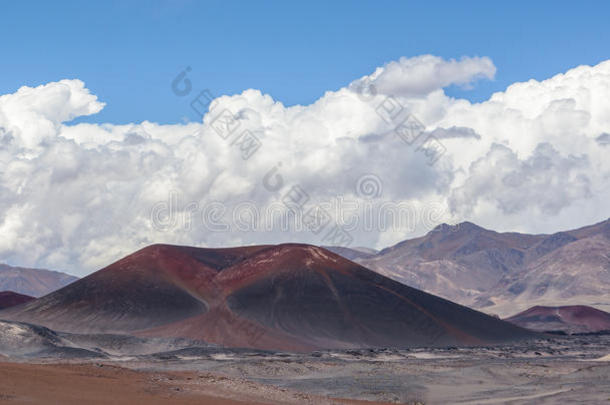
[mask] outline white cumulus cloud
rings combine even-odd
[[[580,225],[607,217],[610,173],[605,136],[610,132],[610,60],[595,66],[581,66],[543,81],[516,83],[481,104],[448,97],[442,88],[452,85],[472,85],[476,80],[493,78],[496,68],[488,57],[469,57],[452,60],[428,55],[394,61],[336,91],[326,93],[310,105],[289,107],[253,88],[236,95],[215,98],[201,123],[162,125],[148,121],[126,125],[102,124],[69,124],[74,118],[99,112],[105,106],[78,80],[63,80],[33,88],[26,87],[0,97],[0,235],[0,262],[54,268],[84,275],[145,245],[158,242],[213,246],[298,241],[332,245],[327,232],[338,223],[355,245],[380,247],[423,233],[439,223],[469,220],[495,229],[546,232]],[[285,226],[289,200],[302,202],[301,215],[319,208],[331,217],[325,229]],[[261,146],[246,160],[244,155],[255,136]]]
[[[470,85],[475,81],[481,79],[490,79],[495,76],[496,68],[491,59],[487,57],[464,57],[459,60],[452,59],[448,60],[432,55],[424,55],[410,58],[403,57],[396,61],[392,61],[379,68],[372,74],[354,82],[352,86],[372,85],[380,94],[408,97],[425,95],[453,84],[464,86]]]

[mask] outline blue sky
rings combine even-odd
[[[478,83],[472,90],[449,89],[447,93],[478,101],[516,81],[546,78],[580,64],[594,64],[608,57],[610,2],[597,2],[535,1],[502,3],[482,1],[469,2],[467,6],[460,2],[370,1],[249,2],[245,1],[163,1],[52,2],[44,1],[2,2],[0,16],[0,34],[3,38],[0,94],[12,93],[22,85],[33,86],[65,78],[79,78],[108,105],[101,113],[80,121],[124,123],[148,120],[161,123],[172,123],[198,119],[188,108],[188,101],[176,97],[171,93],[169,84],[174,76],[188,65],[192,68],[191,78],[195,88],[209,88],[215,94],[234,94],[248,88],[257,88],[288,105],[311,103],[328,90],[336,90],[390,60],[427,53],[449,58],[458,58],[463,55],[489,56],[498,68],[495,81]]]
[[[591,224],[608,218],[610,110],[610,2],[571,3],[559,1],[499,2],[373,2],[267,2],[175,1],[35,2],[26,0],[0,3],[0,171],[0,262],[88,273],[153,242],[206,246],[228,246],[295,241],[325,245],[324,235],[281,228],[247,230],[237,226],[211,230],[204,221],[207,208],[223,204],[225,222],[236,225],[236,209],[254,203],[259,225],[274,219],[271,208],[297,185],[308,190],[312,206],[344,199],[360,204],[356,219],[364,218],[371,199],[361,193],[362,179],[373,179],[381,195],[373,200],[377,208],[393,203],[405,208],[410,223],[372,229],[362,222],[352,231],[353,245],[381,248],[428,232],[440,223],[470,222],[499,231],[550,233]],[[211,125],[216,115],[208,114],[205,125],[188,104],[205,88],[215,95],[237,95],[217,100],[218,110],[239,113],[241,130],[260,137],[256,156],[245,156],[239,142]],[[407,140],[386,114],[389,96],[424,125],[426,135]],[[192,94],[181,98],[172,92],[171,82],[189,65]],[[364,97],[344,87],[367,74],[365,82],[378,89],[377,97]],[[271,193],[262,182],[275,169],[284,181],[282,189]],[[155,209],[166,206],[174,225],[157,227]],[[302,104],[303,108],[284,108],[254,90],[258,89],[288,106]],[[533,78],[542,81],[507,87]],[[457,87],[482,76],[469,88]],[[503,91],[490,102],[484,102],[496,91]]]

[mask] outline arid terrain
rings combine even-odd
[[[0,403],[231,404],[320,404],[397,403],[410,404],[587,403],[596,404],[610,401],[610,353],[609,314],[589,306],[535,307],[503,320],[403,284],[321,247],[301,244],[282,244],[216,249],[152,244],[86,277],[37,299],[9,292],[2,295],[4,309],[0,310]],[[497,234],[463,225],[459,230],[440,229],[415,250],[433,255],[465,252],[508,242],[519,244],[520,236]],[[371,259],[384,252],[331,249],[346,256]],[[472,279],[455,279],[466,284],[482,274],[474,267]]]
[[[78,278],[61,272],[39,269],[10,266],[6,264],[0,263],[0,291],[9,291],[34,297],[40,297],[52,292],[77,280]]]
[[[35,359],[17,358],[3,358],[0,367],[0,401],[4,403],[70,403],[233,404],[343,404],[372,403],[435,404],[546,404],[569,403],[597,404],[610,402],[610,371],[610,336],[582,336],[576,337],[551,337],[523,344],[464,348],[423,348],[406,350],[372,349],[333,351],[318,351],[307,354],[198,347],[187,347],[173,351],[139,355],[117,354],[92,358],[82,353],[69,359],[60,353]]]
[[[377,252],[359,249],[331,248],[335,252],[379,273],[410,286],[478,310],[505,318],[534,306],[588,305],[601,310],[610,311],[610,219],[590,226],[549,234],[527,234],[512,232],[496,232],[468,222],[451,225],[441,224],[422,237],[407,240]]]

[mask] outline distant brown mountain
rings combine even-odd
[[[10,291],[35,297],[40,297],[45,295],[78,280],[78,278],[67,274],[55,271],[17,267],[13,267],[5,264],[0,264],[0,291]]]
[[[547,235],[532,235],[516,233],[498,233],[467,222],[452,226],[444,224],[437,227],[425,236],[405,241],[367,257],[354,257],[354,261],[405,284],[471,307],[506,316],[535,305],[558,306],[564,304],[587,304],[603,309],[610,309],[610,220],[575,230]]]
[[[343,257],[353,261],[357,259],[362,259],[371,258],[380,252],[376,250],[362,247],[351,248],[340,246],[322,246],[322,248],[326,249]]]
[[[571,306],[551,307],[535,306],[525,311],[508,318],[505,320],[519,326],[540,332],[551,331],[561,331],[568,334],[581,333],[592,333],[604,331],[610,331],[610,313],[586,306]]]
[[[34,300],[36,298],[29,296],[20,294],[10,291],[0,291],[0,310],[12,307]]]
[[[533,337],[532,333],[506,322],[401,284],[378,274],[325,249],[308,245],[286,244],[275,246],[258,246],[222,249],[209,249],[163,245],[155,245],[141,250],[99,271],[49,295],[21,306],[0,312],[0,318],[42,325],[56,330],[81,333],[125,333],[142,336],[181,337],[201,340],[229,347],[246,347],[280,350],[302,350],[365,347],[404,347],[483,344]]]

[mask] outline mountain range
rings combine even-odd
[[[61,272],[39,269],[15,267],[0,263],[0,291],[10,291],[34,297],[40,297],[45,295],[78,280],[78,278]]]
[[[370,269],[402,283],[461,304],[505,317],[533,306],[588,305],[604,310],[610,310],[610,219],[598,224],[564,232],[534,235],[511,232],[501,233],[486,229],[469,222],[453,225],[441,224],[424,236],[404,241],[373,254],[365,254],[358,250],[351,252],[347,248],[331,249]]]
[[[71,333],[116,333],[147,337],[182,337],[230,347],[301,351],[366,347],[403,347],[489,344],[538,336],[512,324],[401,284],[320,247],[296,244],[254,246],[237,248],[211,249],[153,244],[57,291],[38,299],[0,312],[0,319],[23,322]]]
[[[24,322],[70,333],[117,333],[144,337],[187,338],[224,346],[280,350],[342,349],[361,347],[400,347],[480,344],[532,337],[522,326],[538,331],[556,328],[570,333],[600,330],[607,318],[601,310],[610,308],[610,224],[610,220],[593,225],[559,233],[533,235],[511,232],[500,233],[466,222],[455,225],[441,224],[424,236],[404,241],[380,251],[365,248],[323,247],[297,244],[270,245],[217,249],[164,245],[149,246],[80,280],[62,273],[0,265],[0,290],[11,290],[42,298],[34,299],[9,292],[2,293],[3,307],[0,319]]]

